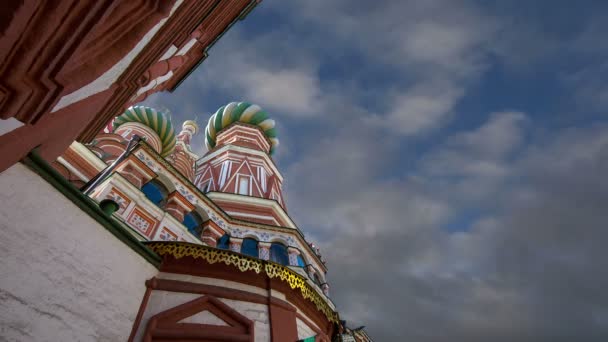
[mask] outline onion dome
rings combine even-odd
[[[199,130],[199,127],[197,123],[193,120],[186,120],[182,125],[182,129],[186,129],[189,125],[190,126],[194,128],[193,133],[193,134],[197,134]]]
[[[166,114],[149,107],[141,106],[131,106],[123,114],[115,118],[113,122],[113,129],[115,130],[122,125],[130,122],[143,124],[153,130],[158,136],[160,140],[161,146],[160,154],[164,157],[169,155],[174,149],[176,143],[176,139],[174,129],[170,120]]]
[[[263,131],[265,136],[269,139],[271,143],[270,154],[272,154],[278,145],[279,141],[276,136],[275,121],[269,118],[268,114],[258,106],[244,102],[232,102],[219,108],[211,117],[205,130],[205,142],[209,151],[216,145],[216,136],[220,131],[235,122],[239,122],[257,126]]]

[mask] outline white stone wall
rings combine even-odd
[[[126,341],[145,291],[145,280],[157,274],[157,269],[128,247],[37,175],[21,164],[16,164],[0,175],[0,269],[0,339],[10,341]]]
[[[297,327],[298,339],[303,339],[316,335],[315,331],[305,323],[305,322],[298,318],[296,318]]]
[[[220,298],[222,301],[241,314],[254,321],[255,341],[258,342],[266,342],[270,341],[270,325],[268,311],[268,307],[264,304],[262,304],[240,301]]]
[[[202,296],[201,294],[184,293],[154,290],[153,290],[150,295],[148,302],[137,332],[135,336],[135,341],[141,341],[142,338],[147,325],[150,318],[159,313],[177,306],[186,303]]]

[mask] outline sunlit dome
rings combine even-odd
[[[153,130],[159,137],[161,145],[161,149],[160,153],[163,157],[167,156],[173,152],[176,143],[176,139],[174,129],[170,120],[166,114],[153,108],[142,106],[131,106],[124,113],[114,119],[113,124],[113,129],[115,130],[125,123],[133,122],[142,124]]]
[[[217,134],[226,127],[235,122],[239,122],[257,126],[262,130],[271,143],[270,153],[273,153],[279,143],[275,127],[275,121],[269,118],[269,115],[258,106],[244,102],[232,102],[219,108],[211,117],[205,130],[205,142],[208,149],[210,150],[215,147]]]

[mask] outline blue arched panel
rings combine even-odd
[[[258,247],[258,243],[259,242],[254,239],[250,238],[244,238],[241,247],[241,253],[250,256],[258,258],[259,256]]]
[[[141,189],[145,196],[157,206],[162,207],[165,203],[166,199],[168,195],[168,191],[166,187],[159,182],[153,180],[145,184]]]
[[[229,241],[230,237],[228,234],[224,234],[219,240],[218,238],[217,247],[219,249],[229,249]]]
[[[287,248],[286,246],[280,243],[272,243],[270,249],[270,260],[274,262],[279,263],[283,265],[289,265],[289,259],[288,255]]]
[[[200,228],[202,224],[203,221],[199,214],[194,211],[187,213],[184,217],[183,223],[188,229],[188,231],[196,236],[200,236]]]

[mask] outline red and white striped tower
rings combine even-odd
[[[195,184],[230,215],[243,220],[279,226],[292,226],[293,224],[287,215],[282,190],[283,178],[270,156],[278,144],[274,123],[260,107],[242,102],[233,102],[220,108],[210,119],[205,131],[208,153],[197,162]]]

